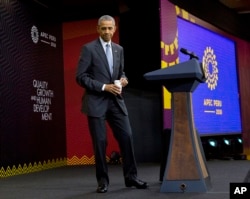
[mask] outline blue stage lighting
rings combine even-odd
[[[224,138],[223,141],[225,145],[230,146],[231,145],[231,141],[228,139]]]
[[[209,145],[213,147],[217,147],[218,145],[217,141],[213,139],[209,139],[208,141]]]
[[[244,143],[243,142],[241,138],[237,138],[238,143],[240,144]]]

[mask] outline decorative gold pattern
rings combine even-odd
[[[30,162],[27,166],[27,164],[22,165],[24,166],[19,165],[16,167],[15,165],[11,168],[9,165],[6,170],[2,167],[0,171],[0,178],[2,178],[19,175],[24,174],[26,174],[40,171],[55,168],[70,165],[94,165],[95,163],[95,161],[94,156],[91,156],[90,158],[84,155],[80,158],[76,157],[78,156],[74,156],[71,158],[60,158],[60,159],[44,161],[43,163],[39,161],[37,164],[36,162],[32,165]],[[110,157],[106,156],[107,163],[108,162],[110,161]]]
[[[25,164],[22,166],[19,164],[17,168],[15,165],[11,168],[9,165],[6,170],[2,167],[0,171],[0,178],[8,177],[18,175],[24,174],[41,171],[43,170],[55,168],[63,166],[66,166],[66,158],[62,158],[54,160],[54,159],[42,162],[39,161],[37,164],[36,162],[32,165],[31,163],[27,164],[29,165]]]
[[[204,51],[203,61],[202,62],[205,75],[206,79],[207,78],[206,82],[210,90],[214,90],[216,88],[218,79],[218,73],[219,71],[217,66],[218,64],[216,60],[216,54],[215,56],[214,51],[211,47],[207,47]]]
[[[164,68],[175,65],[179,63],[179,57],[175,55],[178,53],[178,30],[176,30],[176,34],[174,40],[173,39],[172,43],[168,44],[163,41],[162,40],[160,44],[163,54],[163,55],[168,57],[168,61],[164,60],[161,60],[161,68]],[[177,6],[175,6],[176,16],[179,16],[186,20],[188,20],[194,23],[195,23],[195,19],[185,10],[180,8]],[[167,89],[163,87],[164,109],[171,109],[171,95]]]
[[[83,156],[80,158],[76,156],[74,156],[71,158],[67,158],[67,165],[93,165],[95,164],[95,160],[94,156],[91,156],[90,158],[84,155],[85,156]],[[107,163],[110,159],[107,155],[106,158]]]

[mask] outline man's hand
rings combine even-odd
[[[122,87],[124,87],[128,84],[128,80],[125,78],[121,78],[120,80]]]
[[[106,83],[105,88],[104,90],[111,93],[115,95],[120,95],[121,94],[121,90],[120,87],[116,86],[118,85],[112,84],[107,84]]]

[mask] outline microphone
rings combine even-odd
[[[195,59],[199,59],[198,56],[193,53],[195,52],[191,52],[184,48],[181,48],[180,51],[181,52],[184,54],[191,56],[190,57],[190,59],[195,58]]]

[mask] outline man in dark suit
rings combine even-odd
[[[132,134],[132,132],[125,103],[121,93],[122,88],[113,83],[116,80],[120,80],[121,87],[125,87],[128,83],[127,77],[125,76],[124,69],[124,60],[123,47],[111,41],[112,37],[116,30],[115,22],[114,18],[108,15],[104,15],[98,19],[97,31],[99,34],[99,38],[83,46],[79,58],[76,76],[76,80],[79,85],[85,89],[85,93],[82,99],[82,112],[87,115],[89,128],[91,135],[94,149],[96,170],[96,176],[98,184],[97,191],[99,193],[104,193],[108,191],[109,180],[108,171],[106,160],[106,148],[107,144],[106,131],[106,121],[108,122],[119,145],[122,158],[123,168],[123,173],[126,187],[135,187],[139,189],[145,189],[149,186],[147,183],[137,178],[137,168],[134,153]],[[106,46],[108,43],[111,47],[111,62],[107,57]]]

